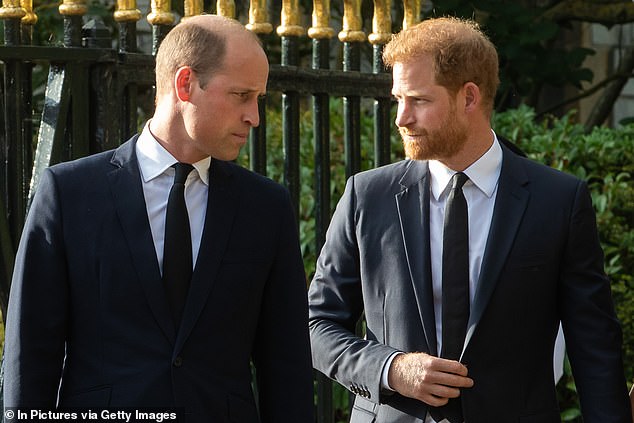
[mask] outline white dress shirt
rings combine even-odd
[[[136,152],[139,165],[145,202],[157,258],[161,274],[163,267],[163,254],[165,231],[166,210],[170,189],[173,183],[175,171],[171,166],[177,161],[168,151],[159,144],[150,131],[148,122],[139,136],[136,146]],[[206,213],[209,181],[208,174],[211,160],[209,157],[193,164],[195,170],[190,173],[185,183],[185,200],[188,211],[191,233],[193,266],[195,266],[200,246]]]
[[[470,178],[463,187],[463,192],[468,206],[469,248],[469,286],[470,301],[472,305],[477,287],[483,257],[491,223],[502,162],[502,151],[498,141],[495,137],[492,146],[475,162],[462,172]],[[450,169],[437,161],[429,161],[429,168],[431,176],[430,215],[430,245],[432,276],[432,281],[436,327],[437,351],[441,352],[442,342],[442,276],[443,232],[444,214],[446,201],[451,188],[449,183],[456,171]]]
[[[469,285],[470,303],[472,304],[475,295],[485,248],[491,223],[502,162],[502,150],[494,132],[494,139],[490,148],[475,162],[462,172],[470,178],[463,187],[463,191],[468,207],[469,231]],[[437,351],[441,351],[442,343],[442,256],[444,215],[446,200],[451,189],[450,180],[456,172],[438,161],[432,160],[428,162],[431,179],[430,184],[430,250],[432,274],[432,283],[434,302],[434,310],[436,325]],[[388,383],[388,372],[392,361],[398,352],[389,358],[384,367],[382,375],[382,386],[391,390]],[[436,423],[428,413],[425,423]],[[446,419],[437,423],[446,423]]]

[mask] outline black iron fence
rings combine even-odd
[[[138,131],[143,99],[152,98],[154,55],[139,53],[137,47],[137,22],[142,18],[134,0],[119,0],[113,17],[117,24],[118,40],[112,40],[109,29],[97,20],[88,20],[85,0],[64,0],[58,9],[63,18],[63,46],[37,46],[32,43],[37,17],[33,12],[31,0],[3,0],[0,17],[4,26],[4,44],[0,46],[0,61],[2,65],[0,134],[0,310],[5,314],[15,252],[29,204],[42,170],[50,165],[115,147]],[[360,0],[344,0],[338,38],[341,45],[336,45],[329,0],[314,0],[311,28],[302,27],[298,0],[282,0],[277,37],[270,37],[274,26],[268,21],[266,0],[251,0],[247,28],[266,39],[265,48],[273,48],[281,53],[280,63],[271,63],[268,92],[280,96],[283,130],[284,161],[283,180],[299,208],[300,183],[313,186],[315,230],[313,235],[316,252],[322,248],[331,211],[330,104],[332,98],[343,98],[345,174],[350,175],[361,170],[361,127],[362,99],[371,99],[374,124],[373,163],[377,166],[390,162],[390,97],[391,77],[384,70],[381,58],[382,47],[392,34],[392,14],[404,15],[402,27],[415,23],[420,15],[420,0],[406,0],[397,8],[388,0],[374,0],[371,33],[364,32]],[[300,110],[310,106],[313,118],[314,179],[300,180]],[[266,101],[260,101],[261,125],[251,131],[249,150],[250,168],[266,175],[267,151]],[[153,53],[176,20],[168,2],[152,0],[148,21],[152,26]],[[333,422],[332,386],[323,376],[317,375],[318,422]],[[33,97],[33,70],[35,66],[48,68],[43,106],[34,114]],[[214,13],[235,18],[235,2],[218,0]],[[203,0],[185,0],[184,17],[203,13]],[[343,57],[341,69],[331,69],[331,52],[339,46]],[[302,66],[300,47],[312,44],[311,66]],[[362,50],[371,52],[371,60],[362,61]],[[270,39],[280,43],[272,47]]]

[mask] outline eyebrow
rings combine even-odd
[[[236,86],[231,87],[230,85],[229,89],[230,91],[234,91],[244,93],[259,93],[260,91],[259,89],[242,87]]]

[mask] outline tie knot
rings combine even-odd
[[[467,175],[461,172],[458,172],[453,175],[452,180],[452,189],[461,189],[466,182],[469,179]]]
[[[184,184],[188,176],[193,169],[193,165],[179,162],[172,165],[175,170],[174,184]]]

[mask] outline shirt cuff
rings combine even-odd
[[[390,367],[393,360],[397,355],[402,354],[401,352],[395,352],[387,359],[383,368],[381,378],[381,387],[390,391],[394,392],[394,389],[393,389],[389,386],[388,377]]]

